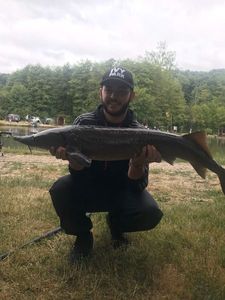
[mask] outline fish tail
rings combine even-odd
[[[210,152],[209,148],[207,144],[207,137],[205,132],[193,132],[195,133],[187,134],[183,135],[182,137],[186,139],[190,140],[196,144],[201,147],[201,148],[205,153],[206,154],[211,158],[212,158],[212,156]]]

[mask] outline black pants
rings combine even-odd
[[[73,180],[71,175],[67,175],[58,179],[53,185],[50,190],[50,194],[53,202],[54,207],[60,219],[61,226],[67,234],[77,235],[80,233],[89,231],[92,227],[92,223],[89,217],[85,216],[87,212],[109,212],[110,217],[119,229],[123,232],[131,232],[148,230],[154,228],[160,221],[163,215],[156,202],[149,193],[145,190],[142,192],[136,192],[126,188],[118,190],[110,188],[105,185],[99,185],[87,186],[84,188],[80,188]]]

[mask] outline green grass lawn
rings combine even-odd
[[[126,250],[113,250],[110,244],[110,237],[108,229],[105,223],[105,213],[96,213],[91,216],[94,226],[93,231],[95,240],[93,257],[77,266],[71,266],[68,261],[68,253],[72,246],[74,241],[73,237],[61,233],[51,238],[19,250],[0,262],[0,299],[182,299],[225,299],[225,197],[221,191],[217,177],[210,173],[206,180],[202,180],[188,164],[184,163],[177,164],[173,167],[164,163],[152,165],[149,189],[159,204],[164,213],[164,217],[158,227],[148,232],[132,233],[128,235],[132,245]],[[53,182],[60,176],[67,173],[67,164],[47,155],[30,155],[6,154],[0,161],[0,197],[1,201],[0,210],[0,254],[17,248],[24,243],[58,226],[58,219],[52,206],[48,190]]]

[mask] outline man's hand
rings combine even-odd
[[[135,167],[142,167],[147,164],[154,162],[161,162],[161,156],[159,152],[157,151],[155,147],[151,145],[148,145],[143,148],[141,153],[137,155],[135,155],[132,159],[131,157],[130,164],[133,165]]]
[[[143,148],[141,153],[137,155],[130,159],[128,175],[129,178],[134,179],[138,179],[142,177],[144,173],[144,169],[147,164],[154,162],[161,162],[161,156],[159,152],[157,151],[155,147],[151,145],[148,145]]]
[[[83,169],[84,167],[79,164],[74,160],[69,160],[67,156],[66,150],[65,148],[60,146],[60,147],[57,148],[51,147],[49,151],[50,151],[50,153],[58,159],[67,160],[69,161],[69,164],[71,168],[77,171],[79,171]]]

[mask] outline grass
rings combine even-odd
[[[225,223],[224,196],[221,191],[217,177],[210,173],[206,181],[202,180],[188,164],[182,163],[177,164],[173,167],[164,163],[152,165],[149,189],[158,202],[164,213],[164,217],[158,227],[149,232],[129,233],[131,244],[127,251],[111,249],[108,229],[105,223],[105,213],[96,213],[91,216],[94,226],[93,231],[95,239],[94,252],[91,258],[77,266],[71,266],[68,262],[68,253],[73,244],[74,238],[61,233],[52,238],[46,239],[39,243],[19,250],[0,262],[0,299],[138,299],[225,299],[225,241],[224,237]],[[60,176],[67,172],[67,164],[46,155],[14,155],[6,154],[1,160],[1,178],[0,183],[1,195],[0,218],[0,232],[1,240],[0,253],[17,248],[27,241],[49,230],[58,226],[58,219],[52,206],[48,190],[52,183]]]

